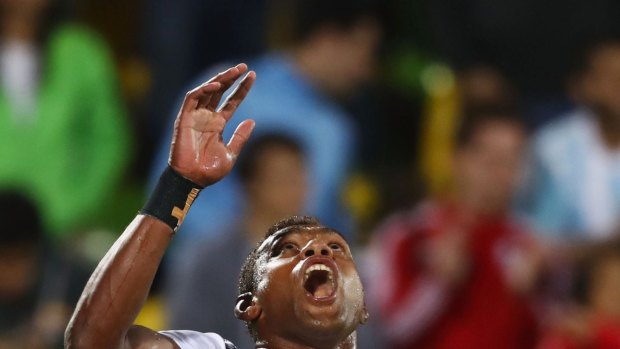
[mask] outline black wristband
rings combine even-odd
[[[176,173],[169,165],[162,174],[156,187],[152,194],[140,213],[152,216],[159,219],[167,224],[175,231],[182,223],[190,207],[198,195],[202,187]]]

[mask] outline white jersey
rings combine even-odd
[[[171,339],[182,349],[237,349],[234,345],[221,337],[220,335],[213,333],[203,333],[194,331],[182,330],[175,331],[162,331],[159,333]]]

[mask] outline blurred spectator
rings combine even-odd
[[[453,184],[452,161],[456,146],[456,136],[459,125],[462,121],[462,110],[472,110],[494,106],[503,106],[507,108],[514,108],[517,104],[517,96],[513,86],[500,72],[489,66],[476,66],[458,74],[445,67],[436,67],[429,77],[428,96],[425,119],[425,127],[422,133],[421,165],[425,182],[433,194],[444,195],[451,190]]]
[[[538,347],[540,349],[620,349],[620,246],[616,244],[599,249],[589,257],[589,261],[584,262],[581,269],[580,281],[577,288],[577,297],[581,304],[563,312],[557,315],[553,325],[549,332],[543,339]]]
[[[594,240],[608,237],[618,223],[620,215],[620,40],[606,40],[598,43],[586,52],[577,77],[577,97],[582,105],[541,131],[534,140],[531,178],[522,193],[524,209],[540,231],[557,240],[569,238]]]
[[[167,285],[171,322],[169,327],[205,331],[211,331],[219,333],[243,348],[250,348],[254,345],[244,323],[235,318],[233,311],[235,304],[235,297],[230,296],[237,293],[239,270],[249,252],[258,242],[273,222],[298,213],[302,210],[307,195],[308,187],[307,169],[300,145],[285,137],[277,135],[266,135],[254,140],[243,152],[236,166],[248,201],[245,214],[235,220],[235,225],[216,239],[203,239],[201,243],[189,242],[192,246],[186,249],[182,259],[172,267]],[[212,310],[207,315],[203,310],[208,308]]]
[[[3,223],[0,232],[0,349],[55,349],[62,348],[64,331],[75,304],[88,277],[88,271],[78,268],[66,258],[57,254],[46,241],[38,212],[31,201],[20,194],[11,192],[1,192],[0,197],[0,219]]]
[[[217,63],[232,59],[236,60],[260,53],[264,49],[266,6],[267,0],[178,0],[174,1],[162,0],[150,0],[144,2],[145,40],[145,51],[152,73],[153,85],[148,104],[149,130],[153,139],[159,139],[166,129],[166,123],[170,117],[167,111],[171,110],[176,98],[187,82],[205,69]]]
[[[477,349],[512,348],[531,348],[535,343],[536,325],[529,307],[529,295],[537,277],[538,250],[531,236],[509,213],[509,209],[526,142],[526,132],[521,120],[508,110],[477,111],[464,121],[459,132],[458,147],[453,159],[455,186],[452,198],[448,200],[431,199],[414,210],[397,214],[386,221],[379,230],[371,254],[369,266],[369,298],[380,319],[389,348]]]
[[[0,186],[16,187],[30,192],[40,205],[49,232],[59,235],[67,233],[86,221],[95,213],[114,186],[126,163],[128,142],[125,115],[117,94],[114,69],[104,44],[90,32],[76,25],[69,25],[62,19],[61,0],[6,0],[0,2],[0,155]]]
[[[436,48],[459,72],[483,63],[497,68],[517,87],[519,94],[523,96],[527,116],[533,127],[539,125],[570,108],[569,99],[562,93],[566,75],[570,69],[572,59],[586,41],[601,34],[620,33],[620,3],[616,0],[550,0],[543,3],[536,0],[429,0],[432,22],[432,34]]]
[[[237,114],[254,119],[256,123],[255,136],[272,132],[279,132],[298,140],[308,157],[310,188],[307,204],[303,211],[318,217],[326,224],[345,232],[351,232],[350,216],[341,206],[341,192],[351,164],[356,155],[356,129],[349,115],[334,100],[352,94],[372,73],[375,51],[379,43],[381,31],[373,1],[345,0],[341,1],[321,0],[296,0],[295,13],[294,40],[285,51],[269,53],[249,62],[250,69],[256,70],[257,80],[251,92],[239,108]],[[242,210],[243,194],[234,173],[215,186],[207,189],[192,207],[195,212],[184,221],[184,237],[199,234],[215,235],[225,230],[227,224],[235,221],[235,213]],[[155,183],[167,163],[170,136],[162,140],[151,177],[151,183]],[[211,71],[198,78],[201,82],[211,76]],[[230,137],[233,131],[232,127],[224,132],[224,137]],[[209,222],[207,230],[203,222]]]

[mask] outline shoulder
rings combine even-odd
[[[421,230],[432,229],[440,220],[442,209],[440,204],[434,201],[425,201],[411,209],[402,211],[391,215],[378,226],[377,233],[381,235],[396,233],[408,233]]]
[[[49,40],[47,48],[47,55],[48,65],[50,69],[65,77],[68,76],[73,76],[75,81],[82,81],[85,79],[95,80],[99,82],[111,79],[115,75],[110,73],[115,68],[111,53],[106,43],[100,36],[88,29],[79,25],[73,24],[69,24],[60,26],[54,31]],[[97,83],[92,86],[99,86]]]
[[[422,243],[428,238],[430,233],[436,230],[441,221],[442,211],[441,205],[432,201],[428,201],[420,204],[416,207],[393,214],[381,223],[375,231],[372,238],[371,247],[378,256],[383,256],[387,258],[392,258],[387,256],[392,255],[398,251],[404,251],[413,246]]]
[[[568,185],[575,180],[577,174],[581,174],[583,161],[587,159],[595,141],[592,135],[594,134],[594,124],[590,112],[586,109],[580,108],[573,111],[556,121],[541,129],[534,139],[533,144],[533,163],[536,167],[534,168],[544,169],[556,181],[561,179],[563,185]]]
[[[220,335],[213,333],[204,333],[186,330],[178,330],[174,331],[162,331],[161,334],[173,340],[178,345],[180,349],[229,349],[234,348],[231,343],[222,338]]]
[[[555,153],[567,149],[572,143],[581,139],[585,136],[591,122],[589,113],[587,110],[579,108],[565,115],[558,120],[549,124],[540,130],[534,137],[534,146],[539,153]]]

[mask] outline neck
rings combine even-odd
[[[607,148],[611,150],[616,150],[620,149],[620,117],[614,115],[599,113],[599,131],[601,135],[603,141]]]
[[[259,205],[252,205],[251,202],[248,208],[248,213],[244,222],[245,231],[249,234],[248,236],[253,244],[258,243],[262,239],[269,228],[276,222],[285,217],[281,215],[271,214]]]
[[[329,91],[330,87],[328,82],[329,77],[324,68],[325,63],[321,56],[321,50],[314,47],[314,45],[307,44],[305,45],[301,45],[292,50],[292,55],[298,71],[304,76],[310,80],[311,84],[315,86],[322,91]]]
[[[1,36],[5,40],[13,41],[34,42],[36,39],[38,27],[33,23],[37,23],[37,19],[28,17],[9,14],[6,14],[2,20]]]
[[[471,217],[490,216],[499,216],[505,213],[508,208],[508,204],[503,205],[495,205],[484,200],[480,196],[463,194],[458,197],[455,201],[459,207]]]

